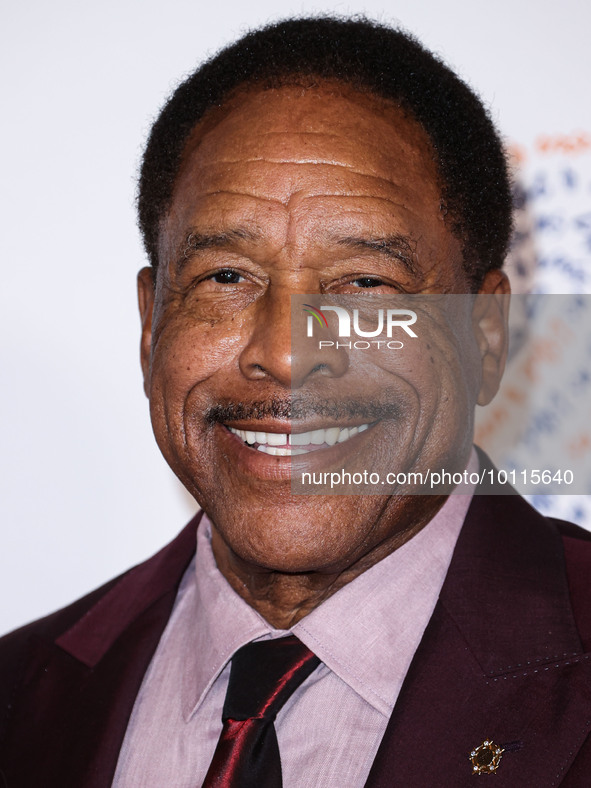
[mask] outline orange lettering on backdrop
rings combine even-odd
[[[527,159],[527,149],[523,145],[513,142],[507,146],[507,152],[511,161],[512,165],[520,165],[524,164]]]
[[[486,442],[487,438],[494,434],[498,427],[507,421],[509,417],[509,413],[506,407],[502,406],[492,407],[485,424],[479,426],[475,433],[475,443],[480,444]]]
[[[525,395],[523,391],[519,389],[514,386],[508,386],[504,392],[507,399],[518,404],[524,403],[525,399]]]
[[[539,378],[537,369],[540,364],[544,362],[555,362],[558,357],[558,343],[553,339],[547,339],[541,338],[532,342],[532,351],[530,356],[524,364],[524,374],[532,383],[537,382]]]
[[[568,444],[568,449],[570,456],[574,459],[579,459],[586,454],[588,454],[591,447],[591,436],[587,433],[583,433],[575,438]]]
[[[569,134],[543,135],[538,136],[535,142],[535,146],[538,152],[545,154],[559,153],[569,155],[575,155],[586,151],[591,148],[591,135],[585,131],[579,131]]]

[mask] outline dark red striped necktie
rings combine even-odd
[[[320,660],[294,636],[250,643],[238,650],[232,659],[230,677],[222,715],[223,729],[202,788],[280,788],[282,784],[280,757],[274,725],[275,717],[291,695],[316,668]]]

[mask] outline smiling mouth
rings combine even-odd
[[[343,443],[369,428],[370,424],[362,424],[351,427],[334,427],[298,433],[279,433],[245,430],[227,426],[228,430],[242,440],[248,447],[272,456],[287,457],[305,454],[332,447],[338,443]]]

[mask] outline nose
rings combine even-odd
[[[248,380],[271,380],[286,388],[299,389],[313,379],[317,380],[321,377],[342,377],[349,367],[348,355],[344,349],[337,347],[337,342],[325,342],[321,345],[319,339],[307,337],[306,313],[302,309],[302,303],[311,297],[295,296],[286,289],[274,289],[270,287],[266,294],[256,302],[248,341],[240,355],[239,362],[241,372]]]

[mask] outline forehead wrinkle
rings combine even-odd
[[[381,181],[390,185],[398,186],[390,176],[377,170],[361,170],[350,164],[332,159],[304,158],[300,157],[296,159],[282,159],[262,156],[256,157],[235,159],[225,158],[201,162],[199,166],[201,170],[210,170],[220,165],[240,165],[265,163],[282,166],[309,166],[341,168],[348,173],[364,178]],[[438,184],[433,178],[433,190],[439,192]],[[420,191],[424,192],[424,183]]]
[[[416,237],[404,231],[405,223],[400,224],[400,232],[396,226],[388,228],[384,226],[384,220],[389,221],[387,213],[379,215],[367,208],[362,207],[358,202],[385,203],[400,211],[406,212],[405,203],[390,198],[365,194],[357,195],[327,194],[323,192],[316,195],[303,190],[291,192],[286,202],[287,224],[284,244],[296,248],[306,241],[312,231],[316,242],[351,248],[358,247],[359,251],[376,251],[391,258],[396,258],[407,267],[410,273],[416,272],[415,266],[417,246],[422,236]],[[340,210],[331,213],[330,206],[322,205],[337,199]],[[316,215],[319,208],[314,206],[310,211],[310,204],[320,200],[322,210],[320,218]],[[344,197],[357,201],[352,205],[348,205],[343,209],[342,201]]]
[[[217,189],[203,192],[199,199],[217,196],[226,195],[240,197],[244,197],[270,203],[277,207],[285,208],[286,206],[285,202],[277,198],[254,193],[230,189]]]
[[[304,162],[274,162],[273,167],[293,167],[294,171],[288,179],[285,172],[277,175],[272,187],[275,191],[275,195],[269,193],[269,186],[264,193],[257,192],[258,185],[255,172],[250,176],[250,181],[236,189],[231,186],[205,190],[200,197],[205,198],[218,195],[228,195],[236,197],[246,197],[266,201],[272,204],[287,206],[296,191],[301,194],[305,192],[307,197],[350,198],[377,200],[404,208],[409,194],[431,201],[434,216],[439,216],[441,195],[438,184],[433,182],[429,194],[425,188],[418,188],[411,180],[411,184],[403,184],[404,174],[397,180],[394,176],[364,171],[344,165],[336,164],[312,164]],[[306,178],[305,189],[299,187],[299,172],[294,169],[298,167],[317,167],[315,173],[315,183]],[[333,168],[338,168],[344,175],[357,177],[360,182],[351,184],[339,183]],[[324,177],[328,172],[337,183],[330,184]],[[401,200],[395,199],[398,192],[407,192]],[[232,173],[226,173],[224,178],[231,183]],[[267,160],[250,160],[251,164],[261,163]],[[307,175],[304,169],[302,174]]]
[[[225,189],[206,192],[203,196],[228,195],[232,196],[245,197],[255,200],[270,203],[291,213],[295,209],[299,208],[309,200],[325,199],[330,200],[343,198],[364,201],[386,203],[394,207],[406,210],[405,202],[381,195],[352,192],[345,193],[341,192],[311,191],[300,189],[293,191],[283,199],[276,197],[266,196],[254,193]]]
[[[205,169],[215,167],[221,164],[227,165],[237,164],[237,165],[262,163],[267,163],[275,165],[305,165],[332,166],[345,168],[349,171],[355,172],[352,166],[334,159],[305,158],[301,156],[291,159],[263,155],[256,157],[242,158],[236,159],[232,158],[219,158],[209,162],[203,162],[199,165],[201,169]],[[359,174],[365,174],[360,172]]]
[[[203,142],[192,152],[199,166],[211,166],[210,161],[229,164],[246,163],[266,160],[273,163],[323,163],[352,168],[350,162],[359,156],[351,137],[359,134],[359,130],[344,126],[342,133],[334,133],[334,120],[324,129],[310,131],[297,127],[297,122],[288,117],[289,128],[281,131],[257,130],[250,135],[240,134],[238,146],[235,140],[231,140],[229,146],[217,137],[210,137],[209,144]],[[397,128],[392,128],[393,136],[392,144],[403,154],[405,160],[413,169],[417,169],[437,182],[438,174],[430,144],[422,138],[420,127],[412,129],[413,136],[400,135]],[[366,129],[363,138],[364,159],[371,160],[381,171],[389,154],[383,146],[375,143],[370,129]],[[284,148],[290,149],[294,142],[297,147],[312,148],[304,151],[299,159],[286,158],[283,153]],[[312,115],[310,122],[316,120]]]
[[[258,203],[267,203],[275,214],[273,225],[277,223],[277,209],[281,215],[286,213],[286,205],[280,199],[231,189],[213,189],[201,193],[193,204],[190,213],[181,210],[175,217],[174,205],[167,218],[170,233],[173,237],[181,235],[181,240],[174,246],[176,258],[181,257],[185,250],[188,236],[192,234],[210,236],[225,233],[234,233],[233,240],[260,240],[268,233],[269,217],[261,216],[266,210]],[[214,202],[212,206],[206,203],[208,198],[214,198],[219,196],[246,198],[251,202],[246,213],[241,205],[220,207]],[[239,239],[237,232],[242,234]]]

